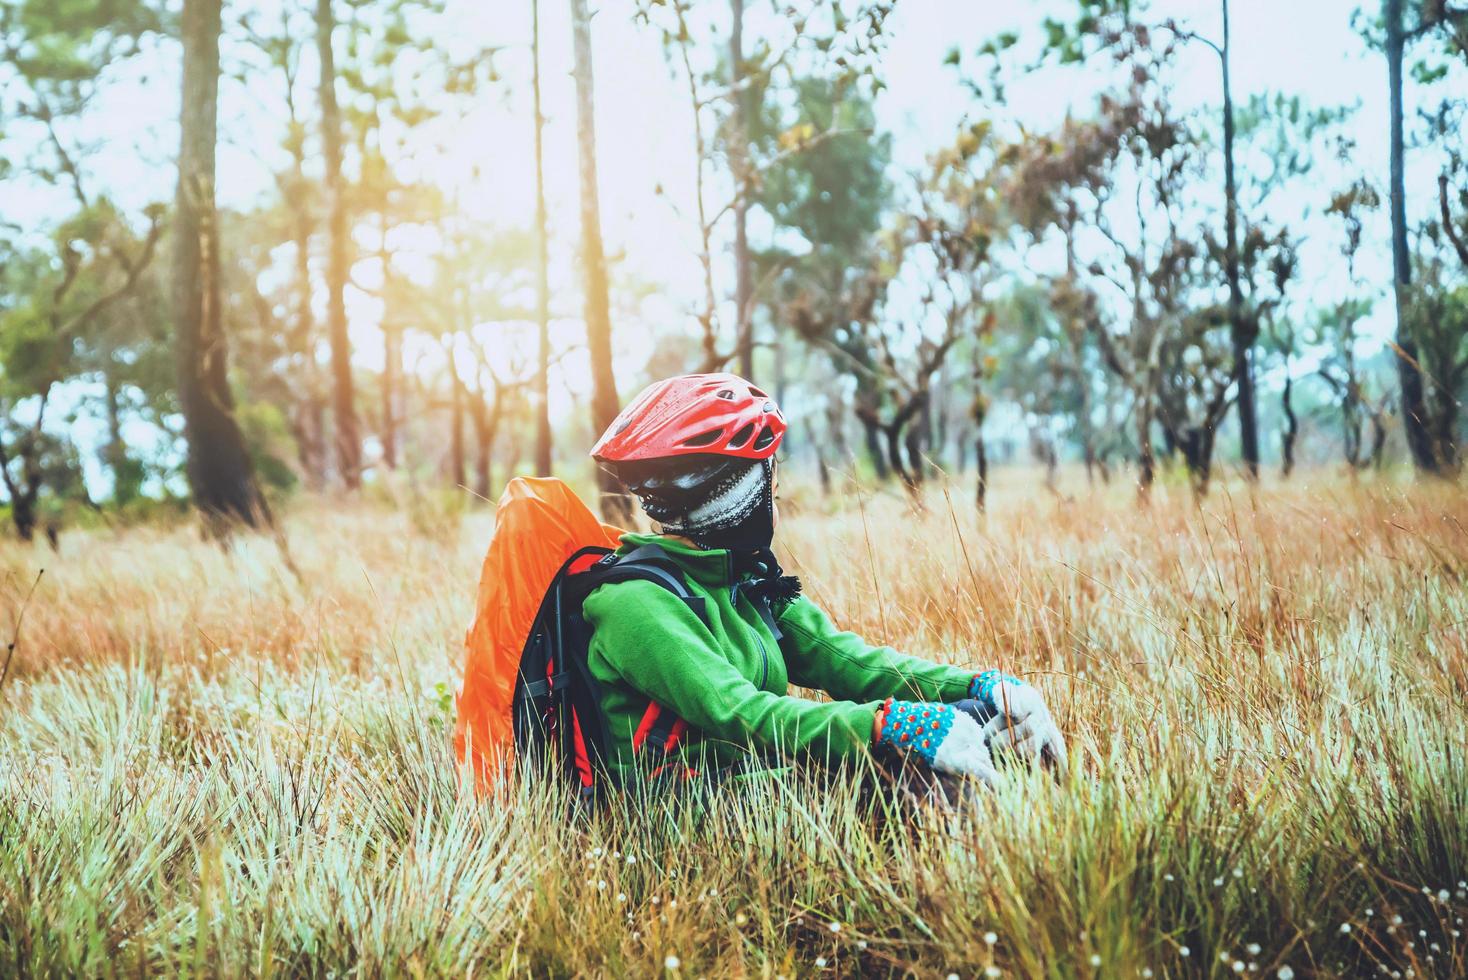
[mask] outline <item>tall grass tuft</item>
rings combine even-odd
[[[447,744],[462,641],[491,520],[473,512],[425,534],[422,513],[301,503],[286,522],[299,583],[267,540],[240,538],[223,551],[184,528],[74,533],[58,554],[0,545],[0,600],[14,619],[42,565],[0,703],[0,975],[813,975],[1177,976],[1206,974],[1463,976],[1468,973],[1468,586],[1468,500],[1458,487],[1333,482],[1222,491],[1201,503],[1164,492],[1144,511],[1122,486],[1065,499],[1037,496],[1015,476],[981,516],[936,489],[918,510],[894,493],[788,494],[780,537],[786,563],[840,624],[922,655],[1019,673],[1043,688],[1069,738],[1074,764],[1061,780],[1017,772],[1002,789],[945,812],[891,797],[873,773],[815,768],[672,799],[637,794],[576,818],[563,788],[523,780],[489,801],[462,792]]]

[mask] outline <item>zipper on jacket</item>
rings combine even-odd
[[[731,583],[729,593],[730,603],[737,616],[737,606],[740,596],[742,581],[735,577],[733,556],[732,552],[726,552],[726,565],[728,578]],[[759,686],[760,690],[764,690],[768,680],[769,658],[766,646],[759,628],[763,623],[762,618],[759,624],[752,627],[760,650],[762,662],[762,678]],[[746,598],[747,603],[753,605],[751,601]]]

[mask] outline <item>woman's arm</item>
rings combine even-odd
[[[714,636],[683,601],[654,583],[635,581],[597,588],[584,602],[583,613],[594,630],[589,655],[606,663],[629,685],[677,714],[706,737],[745,746],[812,754],[834,760],[863,751],[871,742],[877,703],[859,704],[848,701],[823,703],[761,691],[737,671],[718,648]]]
[[[906,700],[952,702],[967,698],[976,672],[901,654],[891,648],[872,646],[853,633],[837,630],[823,611],[804,596],[791,603],[777,620],[784,635],[780,646],[786,657],[791,683],[826,691],[834,698],[861,701],[880,700],[892,697]]]

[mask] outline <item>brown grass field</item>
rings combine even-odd
[[[283,517],[299,581],[266,536],[211,546],[191,526],[70,532],[58,552],[0,543],[0,593],[6,634],[25,610],[0,703],[0,975],[763,976],[853,975],[1185,976],[1463,976],[1468,973],[1468,582],[1468,496],[1460,486],[1319,476],[1255,489],[1224,483],[1199,504],[1182,488],[1162,488],[1147,510],[1120,484],[1093,492],[1067,473],[1069,500],[1046,495],[1032,473],[1005,471],[986,517],[971,508],[971,488],[931,489],[921,514],[894,493],[851,489],[831,502],[802,487],[786,493],[780,539],[788,565],[840,624],[921,655],[1018,672],[1043,688],[1070,743],[1074,765],[1060,782],[1025,773],[956,813],[894,811],[852,777],[812,771],[699,800],[618,803],[591,819],[572,820],[557,789],[522,783],[485,802],[460,791],[448,743],[461,650],[492,515],[439,499],[388,504],[297,500]]]

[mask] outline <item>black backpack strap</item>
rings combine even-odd
[[[758,582],[738,582],[732,587],[731,600],[735,605],[741,594],[753,607],[777,644],[784,640],[783,632],[779,627],[773,611],[773,602],[766,589],[760,588]]]
[[[691,591],[681,569],[662,547],[648,543],[621,555],[609,555],[587,572],[587,592],[604,584],[640,580],[653,582],[681,599],[706,627],[710,624],[704,599]]]

